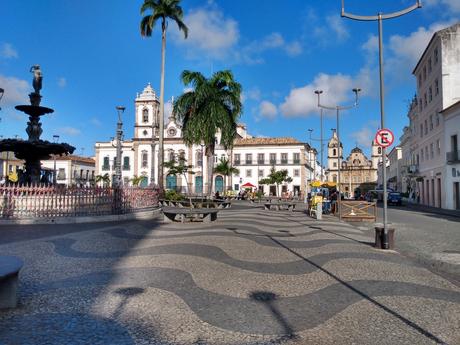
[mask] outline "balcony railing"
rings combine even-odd
[[[243,160],[245,161],[239,161],[235,160],[233,163],[234,166],[244,165],[251,166],[257,165],[261,166],[284,165],[299,165],[301,164],[300,160],[292,160],[294,159],[283,160],[279,159],[275,160],[271,160],[267,159],[265,160],[258,160],[254,161],[254,160],[249,161]]]
[[[126,171],[126,170],[130,170],[130,168],[131,170],[130,165],[124,165],[123,164],[122,169]]]
[[[460,163],[460,155],[459,153],[460,151],[451,151],[446,153],[446,159],[448,164]]]
[[[103,171],[107,171],[110,170],[110,166],[108,165],[103,165],[102,168]]]

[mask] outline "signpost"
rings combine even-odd
[[[375,138],[376,143],[382,148],[382,155],[383,189],[383,245],[383,249],[388,249],[389,247],[388,239],[387,210],[387,192],[386,169],[386,156],[385,149],[393,144],[394,140],[394,135],[392,131],[384,128],[377,131]]]
[[[376,134],[375,138],[376,144],[383,148],[384,148],[388,147],[392,145],[394,141],[394,135],[392,131],[388,129],[380,129]]]

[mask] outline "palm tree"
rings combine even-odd
[[[164,154],[163,150],[164,132],[164,89],[165,67],[166,34],[167,24],[167,19],[173,20],[178,26],[180,31],[184,33],[186,39],[188,35],[188,29],[182,20],[183,18],[183,9],[179,6],[180,0],[145,0],[141,8],[141,14],[143,17],[140,24],[141,35],[144,37],[151,37],[155,25],[158,20],[161,20],[162,34],[161,68],[160,93],[159,131],[158,173],[158,184],[161,192],[164,188],[163,177],[163,172]],[[151,12],[151,14],[143,15],[147,12]]]
[[[144,176],[140,176],[134,175],[132,179],[129,180],[131,181],[133,186],[139,186],[139,185],[143,180],[146,177]]]
[[[178,97],[174,104],[174,112],[183,125],[182,131],[184,143],[190,146],[194,144],[199,145],[203,142],[206,148],[208,179],[208,195],[212,195],[212,188],[214,159],[214,155],[216,144],[216,133],[220,131],[221,135],[220,143],[226,150],[233,147],[233,142],[236,135],[237,121],[242,111],[242,106],[240,98],[242,88],[240,84],[234,80],[232,72],[228,70],[220,71],[216,72],[208,79],[199,72],[184,70],[181,75],[181,79],[185,86],[192,86],[192,91],[187,92]]]
[[[105,187],[109,185],[110,183],[110,177],[108,173],[107,173],[103,175],[96,175],[95,178],[95,182],[97,183],[102,182],[103,186]]]
[[[223,175],[225,179],[224,181],[225,189],[227,186],[227,176],[231,176],[233,174],[239,174],[239,169],[236,168],[232,166],[227,158],[223,157],[224,158],[221,158],[218,165],[214,168],[214,172]]]
[[[260,185],[271,185],[275,184],[276,186],[276,193],[278,196],[278,191],[279,185],[285,182],[289,183],[292,182],[292,178],[288,176],[288,170],[285,170],[287,169],[277,171],[273,166],[271,170],[271,171],[267,178],[261,179],[259,182]]]

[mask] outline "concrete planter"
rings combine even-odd
[[[385,249],[383,245],[384,241],[383,237],[384,233],[384,229],[383,225],[381,226],[376,226],[375,229],[375,247],[379,249]],[[394,249],[394,237],[395,229],[390,227],[389,227],[387,228],[388,232],[388,249]]]

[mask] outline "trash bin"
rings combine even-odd
[[[384,229],[383,225],[381,226],[376,226],[375,229],[375,247],[381,249],[386,249],[383,247],[384,239],[383,240],[384,233]],[[395,229],[390,227],[387,227],[388,235],[388,249],[394,249],[394,237]]]

